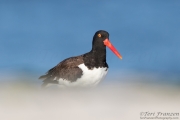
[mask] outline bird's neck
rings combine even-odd
[[[103,48],[92,48],[92,50],[84,56],[87,56],[85,57],[86,61],[88,61],[93,64],[100,65],[101,64],[105,64],[106,62],[106,48],[101,49]]]
[[[93,69],[95,67],[96,68],[103,67],[107,67],[108,69],[108,66],[106,62],[106,49],[92,49],[91,51],[85,54],[84,53],[83,61],[84,59],[84,63],[89,69]]]
[[[93,49],[89,52],[85,54],[84,53],[83,59],[85,64],[89,69],[93,69],[94,67],[96,68],[103,67],[107,67],[108,69],[108,66],[106,62],[106,46],[101,43],[96,42],[98,43],[93,43],[92,48]]]
[[[102,62],[106,61],[106,47],[100,47],[102,48],[97,47],[93,47],[91,51],[90,50],[90,54],[92,54],[92,55],[95,60],[95,61],[99,61],[100,62],[101,61]]]

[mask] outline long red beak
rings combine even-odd
[[[109,49],[110,47],[110,49],[115,55],[121,59],[122,59],[122,57],[118,51],[116,49],[111,43],[109,40],[110,39],[106,39],[102,42],[104,42],[104,46],[105,44]]]

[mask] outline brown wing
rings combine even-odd
[[[78,57],[74,57],[68,58],[64,60],[54,67],[48,71],[46,75],[43,75],[38,78],[40,79],[44,79],[43,82],[44,82],[42,86],[46,86],[49,83],[57,83],[58,85],[58,81],[56,81],[60,78],[65,79],[71,82],[73,82],[77,80],[77,79],[81,77],[82,73],[82,71],[78,66],[78,65],[83,63],[83,57],[81,56],[76,56]]]

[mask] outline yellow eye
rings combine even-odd
[[[101,37],[101,34],[98,34],[98,37]]]

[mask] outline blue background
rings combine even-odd
[[[134,0],[121,1],[117,0],[107,1],[108,0],[101,1],[93,0],[89,1],[75,0],[77,1],[70,0],[62,1],[54,0],[48,1],[34,0],[30,1],[8,0],[0,0],[0,68],[1,82],[3,76],[16,76],[21,75],[20,73],[32,74],[38,77],[67,57],[79,55],[90,51],[92,46],[92,37],[96,31],[102,29],[108,31],[110,34],[110,39],[113,44],[123,56],[123,60],[119,60],[107,47],[107,62],[110,66],[108,77],[112,76],[121,77],[121,75],[131,76],[133,74],[146,74],[161,76],[162,79],[167,78],[167,81],[171,82],[180,83],[180,4],[180,0]]]

